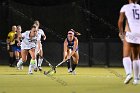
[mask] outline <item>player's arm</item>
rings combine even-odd
[[[21,32],[17,32],[18,38],[20,41],[22,38],[22,33]]]
[[[7,46],[7,50],[9,50],[10,40],[10,34],[9,32],[6,40]]]
[[[75,36],[75,39],[73,49],[69,56],[68,57],[69,60],[71,57],[75,52],[78,46],[78,40]]]
[[[43,40],[46,40],[46,36],[43,30],[42,31]]]
[[[10,34],[9,32],[6,40],[7,44],[11,43],[10,42]]]
[[[43,38],[45,41],[46,39],[46,35],[44,33]]]
[[[120,12],[120,14],[118,22],[119,34],[120,39],[123,40],[124,38],[124,33],[123,26],[123,22],[125,17],[125,13],[124,12]]]
[[[25,38],[26,33],[24,32],[25,33],[18,32],[17,35],[18,35],[17,38],[18,44],[16,45],[20,46],[21,42],[22,39]]]
[[[65,38],[64,44],[63,57],[63,61],[65,61],[67,57],[67,46],[68,44],[66,39]]]
[[[17,37],[16,41],[18,42],[17,45],[18,46],[20,46],[20,41],[22,37],[21,33],[17,32]]]
[[[41,46],[41,43],[40,42],[42,41],[38,40],[37,41],[38,48],[37,51],[38,55],[39,54]]]

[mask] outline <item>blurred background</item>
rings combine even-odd
[[[62,60],[63,56],[63,42],[67,35],[67,31],[72,28],[76,31],[80,32],[83,35],[79,36],[78,35],[79,43],[79,51],[80,57],[79,66],[122,66],[122,43],[118,37],[118,32],[117,23],[120,9],[126,2],[127,4],[127,0],[1,0],[0,3],[0,65],[4,65],[8,64],[8,54],[6,50],[6,46],[5,42],[7,37],[7,35],[11,30],[11,26],[14,25],[21,25],[23,30],[23,32],[29,29],[35,20],[39,20],[41,24],[41,27],[44,31],[47,37],[47,40],[43,42],[44,55],[46,59],[50,61],[54,65],[58,63]]]

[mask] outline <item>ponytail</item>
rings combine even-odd
[[[73,33],[77,36],[80,36],[82,34],[78,32],[77,33],[74,29],[70,29],[70,31],[75,32]]]

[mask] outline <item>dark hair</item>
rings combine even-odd
[[[133,3],[136,3],[140,0],[131,0]]]

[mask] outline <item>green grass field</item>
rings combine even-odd
[[[0,93],[140,93],[140,85],[132,85],[132,81],[127,85],[123,84],[123,80],[125,75],[124,72],[123,68],[97,68],[91,67],[93,68],[83,67],[77,67],[76,71],[77,73],[77,75],[72,75],[68,73],[67,74],[67,70],[65,67],[61,67],[57,68],[57,73],[53,75],[48,75],[46,76],[42,74],[44,73],[38,72],[34,72],[34,75],[28,75],[27,73],[28,67],[23,67],[25,68],[21,71],[16,70],[16,68],[11,68],[7,66],[0,66]],[[44,67],[44,70],[49,70],[49,68]]]

